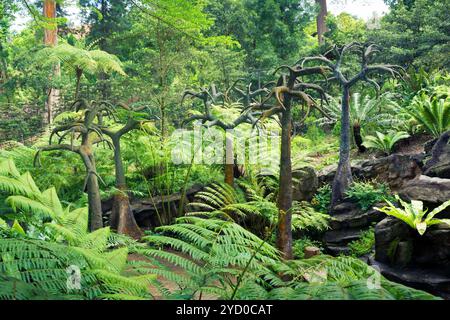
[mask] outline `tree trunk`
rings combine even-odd
[[[87,184],[86,182],[88,200],[89,218],[89,229],[91,232],[99,229],[103,227],[103,216],[102,212],[101,199],[95,162],[94,156],[90,152],[91,147],[86,145],[84,140],[83,143],[83,147],[84,151],[80,151],[80,155],[82,159],[86,169],[87,175]],[[88,139],[88,137],[83,137],[83,140]]]
[[[325,0],[316,0],[316,2],[321,7],[316,20],[317,24],[317,33],[318,41],[319,45],[321,45],[325,42],[323,36],[326,31],[328,31],[326,26],[327,6],[327,1]]]
[[[332,190],[332,196],[330,209],[332,210],[335,205],[344,198],[345,192],[352,181],[352,177],[350,161],[350,121],[349,100],[350,96],[348,87],[344,86],[343,90],[342,105],[341,128],[339,159],[338,167],[336,173],[333,183]]]
[[[292,259],[292,238],[291,221],[292,215],[291,211],[292,203],[292,175],[291,152],[291,121],[290,96],[285,99],[285,109],[282,114],[281,124],[282,126],[281,149],[280,170],[279,185],[278,208],[279,209],[277,237],[277,248],[282,252],[284,259]]]
[[[57,43],[57,24],[51,19],[56,19],[56,0],[44,0],[43,10],[43,14],[46,19],[50,22],[50,27],[44,29],[44,44],[47,46],[55,46]],[[48,94],[46,105],[46,116],[44,119],[44,124],[52,124],[53,120],[53,116],[54,110],[59,101],[60,94],[58,89],[50,88]],[[56,63],[53,67],[52,74],[52,78],[60,76],[60,64]]]
[[[127,193],[127,189],[124,169],[123,162],[121,157],[120,136],[117,136],[112,139],[114,146],[114,154],[115,172],[117,193],[114,195],[112,211],[110,221],[110,226],[119,233],[128,235],[136,239],[140,239],[143,234],[136,222],[131,207],[129,197]]]
[[[363,140],[361,134],[361,127],[358,123],[354,123],[356,124],[353,124],[353,135],[355,143],[360,153],[364,153],[366,150],[366,148],[363,144],[362,146]]]
[[[89,228],[91,232],[99,229],[103,227],[103,217],[101,203],[101,196],[100,196],[98,180],[97,175],[93,174],[89,174],[87,184],[87,189],[89,209]],[[92,169],[94,173],[95,171],[96,173],[95,162],[92,157],[90,157]]]
[[[231,138],[227,136],[226,139],[226,146],[225,151],[226,149],[225,161],[226,159],[225,168],[225,183],[231,186],[235,185],[234,184],[234,161],[233,142],[233,138]]]
[[[82,74],[83,72],[82,70],[77,68],[76,71],[76,88],[74,100],[77,101],[79,97],[80,87]]]

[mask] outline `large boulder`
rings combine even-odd
[[[375,257],[376,261],[399,267],[412,266],[431,267],[442,268],[450,272],[450,227],[444,224],[436,225],[429,228],[422,236],[415,230],[402,221],[392,217],[387,217],[375,226],[375,248],[376,252]]]
[[[436,225],[429,228],[422,237],[415,229],[410,227],[404,222],[393,217],[387,217],[375,226],[375,257],[370,260],[370,264],[378,267],[381,273],[389,279],[418,289],[422,289],[445,298],[450,298],[450,227],[444,224]]]
[[[387,183],[391,189],[396,190],[400,189],[407,182],[422,174],[422,170],[421,168],[424,155],[420,154],[414,155],[408,155],[394,154],[389,156],[380,158],[372,159],[364,161],[352,163],[351,167],[353,176],[356,178],[367,180],[368,179],[377,179],[378,181]],[[319,173],[319,179],[320,183],[331,183],[335,174],[337,166],[333,165],[322,169]]]
[[[418,178],[411,180],[404,184],[402,189],[400,190],[399,195],[404,198],[408,200],[419,200],[428,203],[440,204],[450,199],[450,179],[444,179],[435,177],[431,177],[424,175],[420,175]]]
[[[339,204],[334,208],[332,221],[331,219],[330,224],[330,228],[333,230],[338,230],[356,228],[362,228],[371,226],[374,223],[381,221],[385,216],[385,214],[379,211],[372,208],[366,211],[360,209],[358,205],[354,203],[348,202],[344,202]],[[380,207],[385,205],[381,203],[373,206],[376,207]]]
[[[427,161],[424,167],[424,174],[428,176],[444,178],[450,178],[450,130],[442,135],[440,137],[434,145],[431,151],[431,160]]]
[[[296,170],[292,172],[293,180],[293,200],[298,201],[310,201],[314,195],[317,191],[319,184],[318,178],[315,171],[312,167],[306,166]]]

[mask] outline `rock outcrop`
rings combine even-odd
[[[178,217],[178,212],[182,196],[179,192],[174,194],[165,196],[156,196],[152,198],[140,199],[135,199],[131,201],[131,207],[136,221],[139,227],[145,229],[153,228],[162,224],[170,224],[174,218]],[[184,207],[193,200],[195,194],[204,188],[200,185],[195,185],[186,191],[186,196],[183,202]],[[102,203],[102,207],[106,221],[111,213],[111,208],[112,200],[107,200]]]
[[[419,200],[428,203],[433,203],[438,205],[450,199],[450,179],[445,179],[434,177],[430,177],[425,175],[421,175],[415,179],[411,180],[404,184],[402,189],[399,191],[399,195],[403,198],[407,200]]]
[[[380,267],[380,271],[388,278],[419,289],[423,289],[446,298],[450,298],[450,227],[444,224],[432,226],[428,229],[424,235],[420,236],[418,232],[410,227],[402,221],[392,217],[387,217],[377,224],[375,230],[375,259],[371,259],[371,263]]]
[[[427,161],[424,167],[424,174],[428,176],[444,178],[450,179],[450,131],[448,131],[441,136],[434,145],[431,151],[431,159]]]
[[[319,181],[317,175],[315,171],[312,167],[306,166],[296,170],[292,172],[293,180],[293,200],[298,201],[311,201],[314,195],[317,191],[319,185]]]
[[[325,232],[323,239],[323,241],[328,252],[333,255],[346,254],[350,252],[348,245],[351,242],[360,238],[362,232],[368,229],[377,222],[381,221],[386,216],[377,210],[371,209],[364,211],[357,204],[350,202],[343,202],[336,206],[333,212],[333,218],[330,223],[330,230]],[[382,204],[378,204],[374,206],[379,206]]]
[[[378,181],[387,183],[392,190],[396,190],[401,189],[404,184],[422,174],[422,163],[424,156],[420,154],[416,155],[406,155],[394,154],[386,157],[357,162],[352,164],[352,173],[355,178],[367,180],[368,179],[377,179]],[[327,183],[331,183],[334,177],[336,170],[336,166],[334,165],[322,169],[319,173],[319,182],[322,184]]]

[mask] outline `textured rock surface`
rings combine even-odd
[[[437,268],[450,274],[450,227],[444,224],[436,225],[429,228],[422,236],[416,231],[403,222],[393,217],[388,217],[376,225],[375,230],[375,260],[395,268],[409,267],[410,268],[420,268],[425,270]]]
[[[292,172],[293,178],[293,200],[298,201],[310,201],[313,197],[317,190],[319,185],[318,177],[315,171],[312,167],[307,166],[296,170]]]
[[[393,267],[385,263],[377,261],[372,258],[369,258],[369,264],[377,268],[383,276],[392,281],[400,283],[410,287],[426,291],[430,293],[441,297],[445,299],[450,299],[450,271],[439,268],[410,267],[402,268]]]
[[[445,179],[434,177],[430,177],[422,175],[417,178],[406,183],[400,191],[399,194],[402,198],[409,200],[413,199],[416,200],[420,200],[429,203],[436,203],[440,204],[450,199],[450,179]]]
[[[444,178],[450,178],[450,130],[441,136],[434,145],[431,151],[431,160],[427,161],[424,167],[424,174],[428,176]]]
[[[146,229],[161,225],[160,220],[164,224],[168,224],[177,216],[181,198],[181,193],[177,193],[170,195],[153,197],[153,199],[142,199],[131,201],[131,207],[137,223],[139,227]],[[188,204],[193,198],[195,194],[204,187],[200,185],[195,185],[186,191],[186,197],[184,201],[184,205]],[[112,200],[107,200],[102,203],[102,209],[107,220],[111,212],[112,204]]]
[[[361,232],[369,229],[373,224],[382,220],[385,216],[384,214],[373,209],[366,211],[362,210],[357,204],[350,202],[344,202],[337,205],[333,213],[333,218],[330,224],[330,230],[326,231],[323,238],[324,243],[327,250],[331,255],[348,254],[350,251],[347,245],[351,242],[360,238]],[[378,204],[374,206],[379,206],[382,204]]]
[[[356,163],[352,163],[352,173],[355,178],[366,179],[377,179],[381,182],[385,182],[394,190],[398,190],[407,182],[419,176],[422,172],[421,166],[424,155],[404,155],[394,154],[387,157],[379,158]],[[318,174],[320,183],[331,183],[334,177],[336,169],[336,166],[332,165],[323,169]]]

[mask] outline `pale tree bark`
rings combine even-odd
[[[44,0],[43,10],[43,14],[45,19],[48,26],[44,30],[44,44],[47,46],[53,46],[57,45],[57,23],[55,22],[56,16],[56,0]],[[59,102],[60,93],[58,89],[54,88],[50,88],[48,94],[46,105],[46,114],[44,118],[44,123],[50,125],[53,121],[53,114],[57,105]],[[52,74],[50,80],[60,76],[60,64],[56,63],[53,67]]]
[[[323,38],[324,33],[328,31],[326,26],[327,6],[327,1],[325,0],[316,0],[316,2],[320,7],[319,13],[318,13],[316,21],[317,23],[317,32],[318,42],[321,46],[324,42],[324,36]]]

